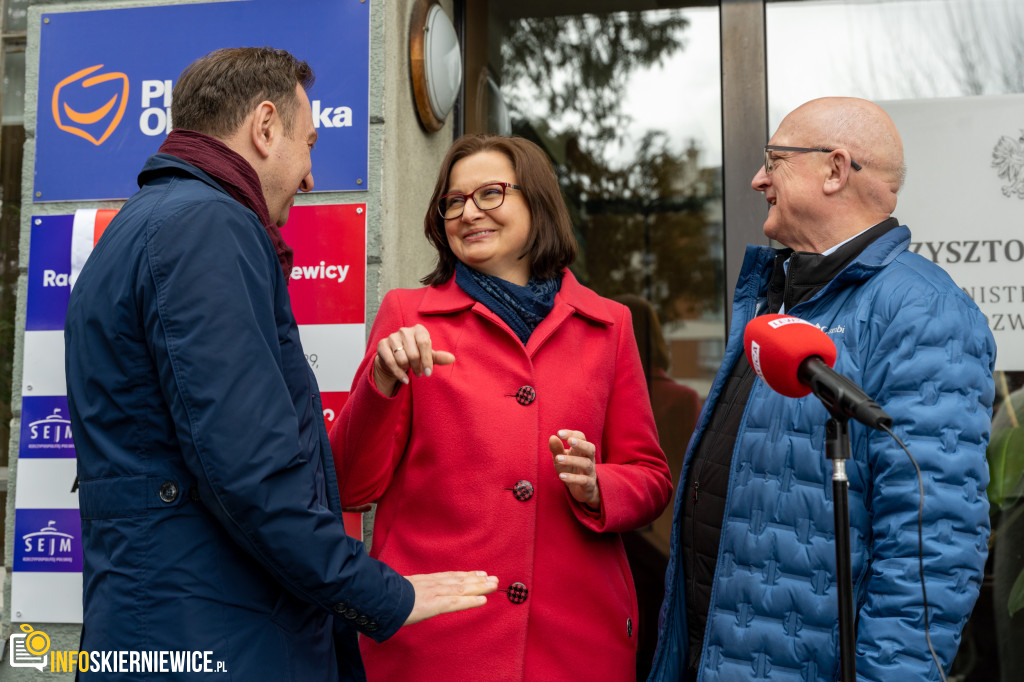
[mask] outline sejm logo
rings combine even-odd
[[[43,419],[37,420],[29,423],[30,447],[42,443],[51,444],[58,448],[63,444],[70,444],[72,439],[71,424],[70,420],[62,416],[60,408],[55,408],[52,414]]]
[[[61,532],[56,526],[56,521],[51,520],[46,527],[34,532],[23,535],[24,551],[25,556],[37,561],[52,562],[72,562],[71,554],[73,550],[72,543],[74,536],[68,533]]]

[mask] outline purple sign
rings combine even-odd
[[[73,215],[37,216],[32,219],[29,255],[26,325],[26,331],[63,330],[70,292],[71,252],[71,243],[74,219]]]
[[[75,458],[76,454],[72,440],[67,398],[63,396],[24,396],[22,402],[21,433],[19,451],[19,458]]]
[[[82,572],[81,522],[79,510],[75,509],[48,510],[44,509],[16,509],[14,537],[15,544],[13,570],[32,572]]]

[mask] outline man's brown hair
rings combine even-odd
[[[464,135],[453,143],[441,165],[433,194],[428,205],[424,222],[424,230],[428,240],[438,252],[438,261],[433,271],[421,280],[423,284],[434,285],[446,282],[454,275],[457,260],[448,243],[444,220],[437,207],[441,197],[448,192],[451,169],[459,160],[480,152],[496,151],[505,155],[511,161],[519,191],[525,200],[530,214],[530,233],[522,257],[529,259],[531,276],[542,278],[556,277],[575,260],[578,248],[567,209],[550,161],[541,148],[525,138],[487,135]]]
[[[174,128],[192,130],[219,138],[227,137],[234,133],[257,104],[265,100],[273,103],[277,108],[287,134],[291,132],[296,107],[295,88],[300,84],[307,91],[312,85],[315,77],[311,67],[285,51],[267,47],[253,48],[221,48],[196,60],[181,73],[173,89],[171,116]]]

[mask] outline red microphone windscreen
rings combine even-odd
[[[744,336],[744,346],[748,360],[758,376],[774,390],[782,395],[797,398],[807,395],[812,390],[798,379],[798,370],[802,362],[811,356],[819,356],[830,368],[834,365],[837,353],[835,345],[827,335],[809,322],[792,316],[776,314],[757,316],[746,325]]]

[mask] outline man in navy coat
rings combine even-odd
[[[66,374],[73,433],[77,451],[84,552],[84,619],[81,650],[93,652],[85,679],[167,679],[173,661],[221,680],[314,680],[363,679],[355,632],[383,641],[405,624],[483,603],[497,581],[480,571],[403,577],[366,554],[361,543],[345,535],[317,384],[303,353],[286,286],[292,253],[279,234],[297,192],[313,189],[310,153],[317,136],[306,91],[314,77],[308,65],[280,50],[241,47],[210,53],[184,70],[172,94],[174,130],[139,175],[140,188],[106,230],[73,287],[66,323]]]

